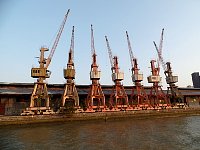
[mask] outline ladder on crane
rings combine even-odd
[[[122,72],[120,72],[118,64],[118,57],[116,56],[113,57],[112,55],[112,51],[109,44],[107,37],[106,35],[105,37],[108,50],[109,57],[111,66],[112,75],[112,79],[114,83],[112,90],[112,92],[110,96],[109,102],[109,106],[111,110],[111,111],[115,111],[126,110],[129,105],[128,102],[128,97],[124,88],[121,82],[124,78],[124,73]]]
[[[47,85],[45,81],[47,77],[48,78],[49,78],[51,73],[48,69],[48,65],[49,66],[53,56],[56,49],[63,30],[70,10],[69,9],[65,15],[58,32],[55,40],[52,47],[49,55],[47,59],[45,58],[44,57],[44,53],[50,49],[43,47],[42,46],[40,50],[39,67],[37,68],[32,68],[31,71],[31,77],[36,78],[37,78],[37,82],[34,83],[34,88],[32,93],[30,102],[30,106],[23,111],[21,115],[25,115],[44,114],[54,114],[54,112],[50,107],[50,99],[48,94]]]

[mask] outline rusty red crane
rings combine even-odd
[[[50,114],[54,113],[52,109],[50,108],[49,99],[50,99],[48,93],[46,82],[45,83],[46,78],[49,78],[51,73],[48,69],[48,65],[49,66],[53,56],[56,49],[63,30],[68,16],[70,10],[68,10],[63,20],[58,32],[55,40],[52,47],[49,55],[47,59],[45,58],[44,57],[44,53],[50,49],[43,47],[42,46],[40,50],[39,67],[31,69],[31,77],[36,78],[37,78],[37,82],[34,83],[34,88],[31,96],[30,107],[26,108],[26,110],[21,114],[23,115],[42,114]]]
[[[112,90],[112,92],[110,96],[109,103],[110,108],[112,111],[127,110],[125,109],[129,106],[128,101],[128,97],[124,88],[121,82],[124,78],[124,73],[120,71],[118,64],[118,57],[116,56],[113,57],[112,55],[112,51],[109,44],[107,37],[105,35],[106,41],[106,42],[108,50],[109,57],[111,66],[112,76],[112,80],[114,83]]]
[[[64,92],[62,96],[62,103],[60,109],[60,113],[71,112],[73,112],[79,109],[79,98],[77,90],[75,85],[74,78],[75,80],[75,75],[74,58],[74,25],[72,31],[71,42],[69,52],[68,59],[67,68],[63,70],[64,76],[64,77],[66,80],[65,86],[64,88]]]
[[[101,86],[99,82],[100,78],[100,75],[101,71],[99,71],[96,59],[96,53],[94,43],[94,41],[93,28],[91,24],[91,49],[92,61],[90,75],[90,79],[92,82],[91,86],[90,84],[90,89],[88,94],[86,104],[87,108],[86,112],[103,111],[105,108],[105,97]]]
[[[161,82],[160,71],[159,63],[156,64],[158,64],[156,68],[155,65],[156,60],[155,62],[155,60],[151,60],[151,68],[152,76],[151,74],[148,78],[148,83],[153,83],[153,87],[152,85],[149,97],[151,105],[154,106],[155,109],[170,108],[170,102],[168,98],[164,92],[163,91],[160,84],[159,83]],[[159,48],[160,51],[162,51],[162,44],[163,38],[163,34],[162,32],[161,36]]]
[[[146,93],[142,84],[141,83],[143,80],[143,74],[139,73],[140,68],[139,70],[138,66],[137,59],[134,57],[130,41],[129,36],[127,30],[126,32],[127,40],[129,53],[130,57],[131,64],[132,80],[134,84],[131,95],[129,102],[129,106],[130,104],[134,109],[138,110],[145,109],[151,109],[148,97]]]
[[[155,60],[151,60],[151,68],[152,76],[151,74],[148,78],[148,83],[153,83],[153,87],[152,85],[149,96],[150,102],[152,106],[156,109],[161,109],[162,107],[166,107],[168,103],[166,95],[163,91],[161,87],[162,86],[158,84],[161,82],[161,78],[159,74],[160,71],[159,64],[158,67],[155,67],[155,62],[156,62]]]
[[[164,28],[163,27],[161,34],[161,36],[159,48],[157,46],[154,40],[154,44],[158,55],[159,60],[162,65],[164,72],[164,73],[166,77],[166,82],[169,86],[167,91],[167,94],[170,99],[171,103],[174,105],[178,105],[179,107],[183,107],[185,105],[184,102],[183,97],[175,83],[179,82],[178,81],[178,76],[174,76],[172,70],[171,64],[170,62],[166,62],[165,64],[165,62],[162,55],[163,39],[164,32]]]

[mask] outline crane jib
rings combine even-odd
[[[63,30],[67,19],[68,15],[70,11],[70,9],[68,9],[67,13],[64,18],[59,30],[57,34],[56,38],[52,47],[49,55],[46,61],[46,66],[44,67],[48,68],[49,65],[53,56],[56,49],[61,36]]]

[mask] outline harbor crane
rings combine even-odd
[[[165,62],[162,55],[163,39],[164,32],[164,28],[163,27],[161,34],[161,36],[159,48],[157,46],[154,40],[153,44],[154,43],[158,56],[159,60],[159,61],[162,65],[164,72],[164,73],[166,77],[166,82],[169,86],[167,92],[168,95],[172,104],[177,105],[180,107],[183,107],[184,106],[184,102],[183,97],[175,83],[179,82],[178,81],[178,76],[174,76],[172,70],[171,64],[170,62],[166,62],[165,64]]]
[[[148,76],[148,83],[153,83],[153,87],[152,85],[149,96],[150,102],[152,107],[153,105],[154,109],[159,109],[168,108],[170,107],[170,103],[168,98],[164,92],[163,91],[161,87],[162,86],[158,84],[161,82],[161,78],[159,74],[160,72],[159,62],[156,68],[155,63],[157,61],[153,60],[152,60],[150,61],[151,65],[151,69],[152,75]]]
[[[134,57],[130,41],[129,36],[127,30],[126,32],[127,40],[129,53],[130,57],[131,64],[132,80],[135,86],[133,86],[133,87],[130,99],[129,104],[130,105],[135,109],[139,110],[144,109],[151,109],[148,97],[146,93],[142,84],[141,83],[143,80],[143,74],[139,73],[140,68],[139,70],[138,66],[137,59]]]
[[[30,106],[22,113],[22,115],[39,114],[50,114],[54,113],[50,106],[49,102],[50,100],[48,93],[47,86],[46,81],[45,83],[46,78],[49,78],[51,73],[48,69],[48,65],[49,66],[53,56],[56,49],[63,30],[70,10],[68,10],[63,20],[58,32],[55,40],[52,47],[49,55],[47,59],[45,58],[44,57],[44,53],[48,51],[49,51],[49,49],[45,47],[41,47],[40,52],[39,63],[39,67],[35,67],[31,69],[31,77],[36,78],[37,78],[37,82],[34,83],[34,88],[32,93],[31,96]]]
[[[86,104],[87,108],[86,112],[88,112],[101,111],[105,109],[105,97],[103,91],[99,82],[100,78],[100,75],[101,71],[99,71],[97,63],[96,58],[97,57],[94,44],[94,41],[93,28],[91,24],[91,49],[92,61],[90,75],[90,79],[92,82],[91,86],[90,84],[90,89],[88,94]]]
[[[66,80],[65,86],[64,88],[64,92],[62,96],[62,103],[60,109],[60,113],[68,112],[68,113],[76,111],[78,108],[79,110],[79,98],[77,90],[75,85],[74,78],[75,80],[75,75],[74,58],[74,26],[73,26],[71,39],[71,43],[69,51],[68,59],[67,68],[63,70],[64,77]]]
[[[108,52],[111,66],[112,76],[112,80],[114,83],[112,90],[112,92],[110,96],[109,104],[111,111],[115,111],[126,110],[127,107],[129,106],[128,101],[128,97],[123,86],[121,82],[124,78],[124,73],[119,71],[121,70],[120,69],[118,65],[118,57],[116,56],[113,57],[112,55],[112,51],[110,47],[109,42],[107,38],[107,36],[105,36]]]

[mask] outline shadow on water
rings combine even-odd
[[[162,118],[145,119],[139,120],[132,119],[112,120],[107,120],[107,122],[101,121],[86,121],[46,124],[16,126],[14,126],[0,129],[0,149],[47,149],[51,150],[58,149],[71,149],[78,150],[76,149],[85,150],[106,149],[110,150],[115,149],[123,149],[127,150],[134,149],[140,149],[153,150],[160,149],[164,150],[173,149],[181,149],[185,150],[192,149],[199,149],[200,145],[200,116],[192,116],[188,117]]]

